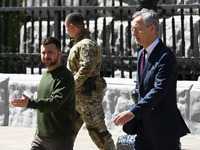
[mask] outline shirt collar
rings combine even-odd
[[[146,51],[149,53],[147,54],[151,54],[151,53],[155,47],[159,42],[159,41],[158,37],[153,43],[146,48]]]
[[[75,42],[76,43],[83,39],[84,37],[88,35],[89,36],[90,35],[90,31],[87,29],[83,29],[76,37],[72,38],[72,42]]]

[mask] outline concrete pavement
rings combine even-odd
[[[35,129],[35,128],[14,127],[6,126],[0,126],[0,150],[28,150],[30,149],[30,145],[34,135]],[[83,129],[81,129],[76,140],[74,150],[98,150],[98,149],[92,141],[89,136],[87,130]],[[200,135],[188,135],[181,138],[182,147],[182,150],[200,150]],[[113,136],[115,143],[117,143],[117,138],[120,136],[126,134],[123,132],[111,132]]]

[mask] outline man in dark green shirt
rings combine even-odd
[[[70,71],[65,67],[61,63],[61,57],[62,53],[61,48],[61,44],[59,40],[53,37],[48,37],[42,42],[41,49],[41,58],[42,62],[46,65],[47,71],[43,75],[38,88],[37,99],[32,100],[23,93],[23,98],[17,99],[12,100],[11,104],[16,107],[25,107],[30,108],[37,109],[37,127],[35,139],[33,141],[31,146],[31,150],[58,150],[56,149],[63,150],[73,150],[73,141],[75,125],[75,95],[74,90],[75,86],[74,79]]]

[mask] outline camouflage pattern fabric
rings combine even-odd
[[[71,49],[69,55],[67,64],[67,68],[71,71],[74,76],[75,81],[76,103],[76,108],[77,112],[76,117],[77,117],[76,122],[76,135],[77,135],[84,122],[85,123],[91,138],[98,148],[102,150],[115,150],[114,142],[111,135],[107,129],[104,119],[105,118],[102,103],[104,93],[103,92],[106,87],[106,83],[104,79],[100,75],[100,70],[102,61],[100,49],[95,40],[90,36],[90,32],[85,29],[75,38],[73,38],[75,45]]]
[[[76,108],[77,112],[75,130],[75,136],[77,135],[84,122],[91,138],[98,148],[102,150],[115,150],[114,142],[111,135],[108,131],[106,125],[105,127],[104,114],[102,106],[103,92],[102,94],[95,92],[93,92],[93,96],[85,96],[80,94],[76,95],[77,101]]]

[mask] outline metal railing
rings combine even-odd
[[[42,0],[40,0],[37,6],[33,5],[28,7],[27,0],[23,1],[23,6],[21,0],[17,0],[15,6],[10,5],[6,6],[6,2],[3,1],[0,8],[0,62],[0,73],[27,73],[27,68],[31,68],[31,74],[35,74],[34,68],[38,68],[41,75],[43,66],[44,67],[40,60],[40,46],[42,38],[48,36],[54,36],[62,40],[62,49],[64,54],[62,61],[65,66],[68,54],[68,53],[72,45],[69,38],[66,34],[64,23],[65,17],[69,12],[78,11],[84,14],[86,25],[91,31],[101,48],[103,57],[102,72],[102,76],[115,77],[118,70],[120,73],[120,77],[134,78],[134,74],[136,70],[138,45],[134,41],[132,37],[131,28],[132,14],[139,9],[141,9],[141,5],[139,3],[131,4],[123,5],[122,0],[120,0],[118,5],[114,0],[108,5],[105,0],[103,5],[99,7],[98,0],[93,1],[93,5],[83,5],[80,0],[78,5],[74,4],[73,0],[69,1],[70,5],[68,7],[66,1],[57,0],[53,5],[47,0],[46,6],[42,6]],[[178,79],[183,80],[196,80],[200,74],[199,42],[198,37],[200,40],[200,8],[199,4],[161,4],[157,3],[156,10],[159,14],[161,25],[161,29],[160,36],[164,43],[172,49],[176,55],[179,69]],[[178,23],[180,26],[176,27]]]

